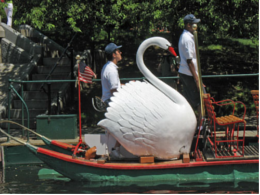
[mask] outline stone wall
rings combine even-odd
[[[21,64],[15,64],[7,63],[9,64],[1,63],[0,66],[0,120],[3,116],[4,119],[6,115],[6,110],[8,106],[8,95],[9,79],[16,80],[28,80],[30,72],[32,72],[32,71],[36,65],[37,64],[33,61],[29,62],[31,63]],[[18,92],[21,86],[21,85],[17,83],[13,83],[14,88],[15,88]],[[17,95],[12,91],[11,96],[11,100]]]
[[[43,48],[43,53],[44,57],[56,57],[53,55],[57,55],[59,56],[64,52],[65,48],[64,48],[37,30],[28,25],[20,25],[19,28],[19,32],[20,30],[21,34],[27,37],[34,38],[32,39],[37,40],[37,44]],[[71,52],[67,51],[68,54],[71,54],[69,53]]]
[[[3,46],[5,50],[5,53],[2,52],[2,58],[6,60],[5,62],[8,63],[28,63],[32,60],[36,61],[37,62],[42,59],[43,55],[43,48],[42,46],[37,44],[26,37],[17,31],[3,23],[1,23],[1,25],[5,31],[5,37],[6,38],[2,39],[4,44]],[[27,56],[27,62],[25,59]],[[18,61],[21,59],[23,61]],[[13,61],[16,60],[15,62]]]
[[[2,58],[2,62],[5,63],[22,63],[20,64],[28,63],[31,61],[32,57],[24,50],[16,46],[16,45],[5,38],[4,37],[1,41]]]

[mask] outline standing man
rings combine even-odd
[[[7,25],[11,27],[12,27],[12,22],[13,8],[13,4],[12,0],[1,0],[1,2],[5,3],[5,7],[4,8],[7,18]]]
[[[180,37],[178,45],[180,57],[180,64],[179,73],[180,79],[183,84],[183,92],[185,97],[195,111],[196,108],[198,111],[198,120],[200,117],[201,110],[200,107],[200,101],[199,84],[198,71],[196,54],[194,37],[193,32],[193,27],[192,29],[193,24],[196,24],[200,22],[200,19],[196,19],[196,18],[193,14],[189,14],[184,17],[184,30]]]
[[[121,57],[122,52],[118,49],[122,47],[123,46],[118,46],[114,43],[110,43],[106,46],[105,51],[107,58],[107,62],[103,67],[101,73],[102,94],[102,100],[108,107],[108,103],[111,101],[110,99],[117,90],[121,85],[118,72],[118,68],[117,63],[122,60],[122,55]],[[116,143],[110,154],[111,158],[120,158],[119,148],[120,144],[117,140]]]
[[[118,72],[118,68],[117,63],[122,60],[122,55],[121,57],[122,52],[118,49],[122,47],[123,46],[117,46],[116,44],[112,43],[111,43],[106,46],[105,51],[107,58],[108,61],[107,62],[103,67],[101,73],[102,94],[102,100],[108,107],[108,104],[110,101],[111,96],[113,96],[113,93],[116,92],[119,87],[121,87],[121,85]]]

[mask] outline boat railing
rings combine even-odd
[[[31,83],[37,83],[48,84],[48,114],[52,113],[51,112],[51,84],[54,83],[74,83],[77,81],[75,80],[39,80],[27,81],[15,80],[9,79],[8,88],[9,89],[8,94],[8,120],[10,120],[11,99],[11,90],[12,92],[12,89],[22,102],[22,125],[24,125],[24,107],[26,108],[27,116],[28,120],[26,121],[28,122],[27,127],[30,128],[29,125],[29,111],[26,103],[23,98],[24,88],[24,84]],[[259,73],[254,73],[252,74],[237,74],[217,75],[204,75],[201,77],[207,79],[214,78],[218,78],[239,77],[251,77],[258,76],[259,78]],[[143,80],[146,78],[144,77],[139,77],[137,78],[120,78],[121,81],[139,80]],[[21,90],[20,95],[17,91],[13,86],[13,83],[17,83],[21,84]],[[162,80],[173,79],[179,79],[179,76],[172,76],[168,77],[157,77]],[[96,82],[101,82],[101,79],[94,79],[91,81]],[[10,133],[10,124],[8,124],[8,133]],[[27,134],[27,140],[29,140],[29,131]],[[22,132],[24,137],[24,129]],[[9,138],[7,138],[7,141],[9,141]],[[58,102],[57,105],[59,105]]]

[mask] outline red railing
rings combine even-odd
[[[246,107],[244,103],[240,102],[235,102],[229,99],[216,102],[213,97],[208,94],[204,94],[204,102],[207,113],[210,130],[210,135],[207,139],[216,158],[244,157],[244,147],[245,137],[246,121],[244,120],[246,112]],[[214,110],[214,106],[226,106],[228,105],[233,105],[233,111],[231,115],[217,117]],[[237,103],[242,104],[244,108],[244,113],[242,119],[234,115],[235,111],[235,107]],[[239,126],[241,122],[244,125],[243,134],[241,137],[239,134]],[[223,133],[218,131],[217,127],[225,127],[225,133],[223,136]]]

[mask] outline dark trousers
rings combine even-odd
[[[183,86],[183,94],[187,101],[189,102],[193,109],[196,109],[200,104],[200,94],[193,76],[189,76],[181,73],[179,73],[180,81],[182,82]]]

